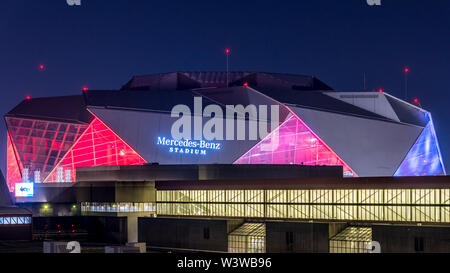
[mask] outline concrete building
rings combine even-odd
[[[146,242],[147,246],[159,250],[242,252],[367,252],[366,245],[373,241],[381,242],[381,252],[446,252],[449,242],[445,239],[450,233],[450,180],[448,176],[347,178],[342,178],[342,167],[287,165],[182,165],[145,165],[141,166],[112,166],[81,168],[77,170],[79,181],[75,183],[44,183],[36,186],[34,197],[22,197],[16,199],[17,204],[32,211],[35,218],[34,230],[42,230],[49,219],[77,221],[78,228],[107,242],[121,243],[138,241]],[[403,237],[397,235],[402,232],[406,232]]]

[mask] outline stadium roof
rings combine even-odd
[[[153,74],[149,75],[135,76],[120,89],[123,90],[165,90],[169,89],[176,90],[192,89],[197,88],[215,87],[219,88],[223,87],[227,87],[227,72],[170,72],[172,73]],[[242,86],[243,82],[248,82],[250,86],[268,87],[272,86],[283,87],[287,89],[300,90],[333,90],[333,89],[313,76],[275,73],[253,72],[228,72],[228,80],[229,86]]]
[[[121,108],[152,111],[163,112],[170,112],[175,105],[184,104],[188,106],[193,110],[194,98],[196,94],[188,90],[156,90],[149,92],[144,92],[137,90],[115,91],[106,91],[90,90],[84,92],[87,106],[91,106],[111,108]],[[204,98],[202,102],[204,106],[211,104],[215,104],[216,103],[206,98]]]
[[[226,87],[227,72],[172,72],[139,76],[135,76],[118,90],[92,90],[86,91],[81,95],[25,99],[5,116],[87,124],[93,119],[86,106],[113,108],[121,108],[161,112],[170,112],[173,106],[181,103],[193,107],[193,96],[203,96],[203,105],[216,104],[223,106],[240,104],[245,105],[259,97],[261,104],[272,104],[281,103],[291,106],[297,106],[317,110],[394,122],[400,122],[424,127],[429,120],[425,112],[388,95],[383,103],[387,105],[392,114],[377,113],[360,105],[351,102],[363,96],[380,96],[376,93],[370,94],[352,94],[345,92],[337,92],[314,76],[259,72],[228,72],[229,87]],[[244,83],[248,83],[248,88],[243,87]]]
[[[280,102],[291,101],[302,93],[305,98],[311,98],[311,92],[298,92],[302,91],[309,91],[318,89],[332,91],[331,87],[312,76],[275,73],[245,72],[229,72],[229,88],[226,87],[227,72],[174,72],[158,74],[135,76],[119,90],[86,90],[83,95],[63,96],[25,99],[18,105],[5,115],[6,117],[25,118],[64,122],[88,124],[92,120],[92,116],[85,106],[94,106],[114,108],[121,108],[168,112],[177,104],[181,103],[192,106],[194,96],[203,96],[203,102],[204,106],[214,103],[224,106],[228,104],[240,104],[247,105],[249,96],[255,97],[255,90],[251,90],[242,86],[244,82],[248,82],[250,86]],[[231,93],[235,94],[232,101],[223,101],[217,97],[218,92]],[[358,107],[346,106],[353,109],[346,111],[368,116],[372,114],[368,111],[358,111]],[[314,96],[320,96],[327,100],[335,100],[318,93]],[[336,100],[335,104],[344,104]],[[319,106],[316,102],[312,107]],[[153,91],[151,92],[139,92],[141,91]]]
[[[71,96],[63,96],[53,97],[35,98],[25,99],[18,105],[4,116],[8,117],[39,119],[63,122],[88,124],[92,119],[92,117],[86,109],[86,105],[82,95],[75,95]]]

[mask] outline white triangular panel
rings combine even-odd
[[[383,93],[369,92],[324,92],[324,94],[344,102],[351,104],[355,106],[374,113],[387,118],[398,122],[400,121],[398,117],[390,104],[385,97]]]
[[[179,118],[171,117],[169,113],[160,113],[139,111],[99,108],[95,107],[89,107],[88,109],[124,140],[129,145],[148,162],[157,162],[161,164],[230,164],[259,142],[259,140],[235,141],[230,140],[212,141],[221,143],[221,149],[217,151],[208,151],[207,155],[183,154],[173,153],[169,152],[167,146],[157,145],[158,137],[163,138],[171,138],[171,130],[172,124]],[[234,131],[236,134],[236,127]]]
[[[360,176],[392,176],[395,172],[418,137],[423,129],[422,127],[402,124],[333,113],[296,107],[290,107],[292,111],[302,119],[311,130],[316,134],[344,161]]]

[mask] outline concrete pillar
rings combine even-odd
[[[133,243],[138,242],[138,216],[129,216],[131,215],[127,216],[127,223],[128,243]]]

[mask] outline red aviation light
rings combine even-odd
[[[418,102],[419,104],[419,102],[418,98],[414,98],[413,102],[417,104]]]
[[[383,89],[380,88],[378,91],[380,92],[378,93],[383,93]]]
[[[88,87],[84,86],[82,89],[82,91],[88,91],[89,90]]]
[[[226,48],[225,51],[226,54],[230,54],[230,52],[231,52],[229,48]]]
[[[243,85],[244,87],[248,87],[249,86],[248,82],[244,82]]]
[[[410,71],[408,70],[410,69],[406,68],[404,70],[405,73],[408,73]]]

